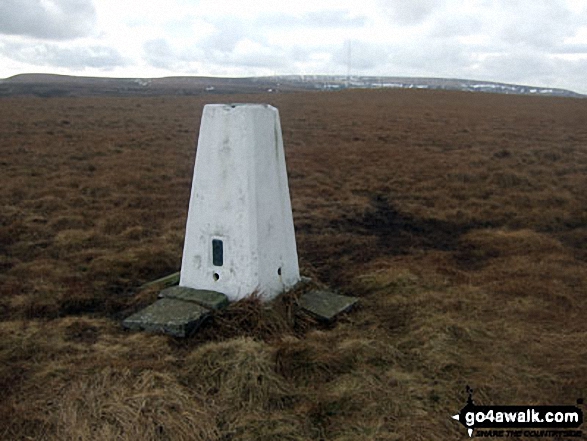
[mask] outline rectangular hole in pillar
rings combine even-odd
[[[213,239],[212,242],[212,262],[214,266],[223,266],[223,241],[219,239]]]

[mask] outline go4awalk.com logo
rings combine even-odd
[[[582,432],[579,428],[583,422],[583,412],[579,407],[570,405],[552,406],[499,406],[475,405],[472,396],[473,390],[467,386],[468,399],[466,405],[456,414],[451,417],[460,422],[467,430],[470,437],[475,433],[475,437],[578,437],[582,437]],[[577,399],[577,405],[583,404],[583,399]]]

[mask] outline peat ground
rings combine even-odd
[[[464,428],[449,418],[466,403],[465,386],[473,387],[477,404],[573,404],[587,393],[587,100],[503,95],[401,90],[357,90],[341,92],[177,97],[0,98],[0,439],[71,440],[438,440],[467,438]],[[269,308],[253,299],[237,303],[211,319],[193,339],[184,340],[122,331],[119,320],[156,298],[156,289],[138,290],[139,285],[179,270],[199,121],[204,103],[219,102],[266,102],[277,106],[281,115],[301,273],[339,291],[361,297],[360,306],[328,328],[294,312],[295,293],[280,299]]]

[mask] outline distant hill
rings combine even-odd
[[[70,76],[47,74],[21,74],[0,81],[0,96],[30,95],[44,97],[68,96],[109,95],[120,96],[184,95],[273,92],[286,92],[300,90],[340,90],[350,88],[391,88],[445,90],[514,94],[524,94],[548,96],[581,97],[586,96],[564,89],[548,88],[460,79],[398,77],[347,76],[297,75],[239,78],[199,77],[129,78],[110,78]]]

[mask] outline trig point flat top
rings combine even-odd
[[[187,223],[181,271],[180,286],[221,292],[234,301],[256,292],[265,299],[270,299],[296,284],[300,278],[282,135],[278,110],[270,105],[258,104],[212,104],[204,107],[199,136]]]

